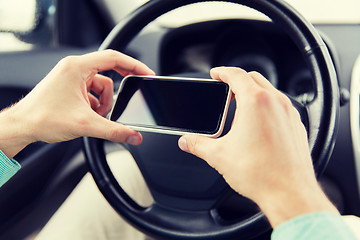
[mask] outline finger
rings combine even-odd
[[[113,102],[113,92],[114,90],[113,85],[113,81],[109,78],[105,76],[98,74],[92,78],[89,82],[88,90],[92,90],[93,91],[100,96],[100,100],[98,105],[96,109],[92,108],[97,111],[96,112],[102,116],[106,116],[109,112],[111,109]]]
[[[279,100],[285,108],[287,111],[292,108],[292,104],[290,99],[284,94],[274,87],[264,76],[257,72],[250,72],[249,74],[256,83],[260,86],[268,90],[277,96]]]
[[[99,72],[113,69],[119,72],[126,72],[137,75],[154,75],[155,73],[148,67],[143,63],[131,57],[117,51],[108,49],[110,50],[99,51],[87,54],[81,56],[85,66],[90,66],[90,70],[95,72]]]
[[[242,94],[240,93],[245,93],[257,86],[254,81],[247,73],[247,72],[239,68],[231,67],[219,67],[211,69],[210,74],[213,79],[220,80],[228,84],[235,95]]]
[[[131,72],[118,69],[116,71],[121,75],[125,77],[125,76],[132,75],[148,75],[152,76],[156,74],[153,72],[154,73],[139,74],[135,73],[137,72]]]
[[[300,133],[301,138],[296,138],[299,139],[307,139],[307,132],[305,127],[301,119],[301,116],[298,110],[294,107],[290,112],[290,114],[291,122],[293,123],[293,127],[295,127]]]
[[[205,160],[209,159],[208,158],[209,152],[214,148],[210,147],[215,144],[215,139],[212,139],[204,136],[193,134],[194,135],[188,134],[190,135],[185,135],[181,137],[178,141],[178,145],[180,149],[184,151],[192,154]]]
[[[116,122],[111,121],[94,113],[91,121],[91,125],[89,125],[89,129],[86,129],[86,133],[82,135],[86,136],[104,139],[109,141],[125,143],[133,145],[137,145],[141,144],[142,140],[142,135],[138,132],[128,127]]]
[[[90,93],[88,93],[89,105],[90,103],[91,108],[95,111],[96,111],[100,104],[98,99],[93,95]]]

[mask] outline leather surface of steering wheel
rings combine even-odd
[[[149,207],[141,207],[127,195],[116,181],[106,161],[103,140],[91,138],[84,138],[86,156],[93,176],[99,188],[112,207],[130,223],[145,233],[157,239],[249,239],[264,232],[270,228],[265,216],[258,212],[234,222],[227,222],[222,220],[217,213],[216,206],[228,187],[219,174],[209,167],[201,160],[180,151],[177,147],[177,137],[152,134],[145,134],[144,139],[152,139],[137,147],[129,146],[129,149],[140,168],[154,197],[154,204]],[[250,7],[263,13],[288,33],[303,54],[305,60],[312,74],[315,87],[315,98],[309,103],[303,104],[293,101],[307,125],[310,149],[314,164],[315,172],[319,175],[324,171],[333,148],[337,129],[337,122],[339,111],[339,101],[337,80],[335,71],[331,58],[325,45],[314,27],[309,23],[289,5],[279,0],[228,0],[224,2],[236,3]],[[112,49],[123,51],[132,39],[149,23],[158,17],[176,8],[194,3],[206,1],[192,0],[152,0],[137,9],[117,25],[104,41],[100,49]],[[161,170],[165,166],[166,171]]]

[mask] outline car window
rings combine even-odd
[[[52,45],[54,38],[53,34],[55,11],[55,7],[54,0],[10,0],[12,1],[4,0],[0,0],[0,52],[20,51],[29,50],[39,45],[43,46],[46,45]]]

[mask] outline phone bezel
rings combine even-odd
[[[141,126],[122,123],[120,123],[124,125],[141,132],[148,132],[166,134],[174,135],[195,134],[216,138],[222,133],[224,127],[227,114],[232,93],[229,85],[228,86],[228,90],[226,98],[225,105],[222,112],[222,116],[218,128],[215,133],[206,133],[187,130],[182,128],[164,127]],[[222,81],[212,79],[194,78],[183,77],[163,76],[134,75],[129,75],[124,77],[120,84],[119,88],[116,95],[114,97],[114,101],[112,109],[109,116],[110,120],[116,105],[118,97],[126,82],[130,78],[136,77],[137,78],[142,78],[147,81],[158,80],[165,80],[186,81],[209,82],[220,82]]]

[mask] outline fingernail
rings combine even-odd
[[[141,143],[141,139],[139,135],[137,134],[133,135],[132,135],[127,138],[126,143],[132,145],[139,145]]]
[[[178,143],[181,150],[182,150],[187,152],[188,150],[186,139],[183,137],[182,136],[179,140],[179,143]]]

